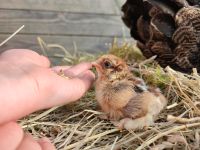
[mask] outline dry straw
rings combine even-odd
[[[21,27],[16,30],[16,31],[3,41],[0,43],[0,48],[2,46],[11,39],[25,27],[25,25],[22,25]]]
[[[44,136],[49,137],[54,144],[56,145],[57,149],[70,150],[115,150],[119,149],[136,150],[150,149],[155,150],[161,150],[166,148],[173,149],[200,149],[199,145],[200,141],[199,135],[200,131],[200,121],[199,117],[200,113],[200,77],[195,69],[191,75],[184,74],[173,70],[170,68],[163,69],[154,62],[155,57],[148,60],[144,60],[137,48],[126,42],[119,46],[115,40],[109,52],[113,53],[127,60],[134,74],[144,79],[149,84],[160,87],[168,99],[168,106],[158,117],[155,125],[145,130],[137,131],[123,131],[121,132],[108,121],[101,120],[99,117],[100,113],[97,106],[94,93],[94,89],[90,90],[80,101],[66,106],[52,108],[48,110],[40,111],[32,114],[18,121],[26,131],[32,133],[36,139]],[[74,42],[74,50],[70,51],[57,44],[47,44],[40,38],[38,38],[39,44],[43,53],[48,56],[50,50],[59,49],[53,56],[60,59],[65,64],[75,64],[87,60],[92,60],[96,59],[96,56],[90,54],[77,51],[76,45]],[[62,55],[59,53],[62,51]]]

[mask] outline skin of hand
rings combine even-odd
[[[167,102],[165,98],[161,93],[159,89],[151,88],[147,87],[142,79],[133,76],[133,74],[129,71],[128,67],[125,62],[121,59],[113,55],[102,55],[97,61],[93,62],[93,66],[96,67],[97,73],[97,79],[95,85],[96,98],[99,104],[103,111],[107,114],[107,118],[111,120],[117,126],[121,129],[124,128],[129,129],[127,130],[142,128],[153,124],[155,116],[159,114],[162,109],[163,109]]]
[[[37,141],[36,141],[29,135],[25,134],[21,128],[16,122],[16,120],[29,114],[35,111],[65,104],[75,101],[82,97],[85,93],[90,87],[94,80],[94,74],[89,70],[92,66],[91,63],[82,63],[75,66],[59,66],[50,68],[50,64],[49,60],[45,57],[40,55],[35,52],[30,50],[20,49],[14,49],[3,52],[0,56],[0,92],[1,90],[0,99],[0,106],[4,106],[0,110],[0,145],[1,149],[7,150],[14,149],[21,150],[26,149],[33,150],[41,150],[46,149],[51,150],[55,149],[54,147],[47,138],[43,138]],[[61,69],[65,76],[69,76],[70,78],[65,78],[58,75]]]

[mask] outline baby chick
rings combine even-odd
[[[161,93],[159,89],[149,88],[147,87],[142,79],[136,77],[130,72],[128,67],[126,63],[121,59],[113,55],[102,55],[97,61],[93,62],[93,66],[97,69],[97,79],[95,85],[96,98],[103,112],[105,112],[109,120],[113,121],[115,125],[122,129],[124,128],[128,130],[135,129],[139,129],[153,124],[155,118],[166,105],[167,101]]]

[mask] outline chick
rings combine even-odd
[[[97,77],[95,85],[95,90],[96,98],[103,112],[105,112],[109,120],[113,121],[115,125],[122,129],[124,128],[128,130],[135,129],[139,129],[148,126],[152,125],[154,123],[154,119],[166,105],[167,101],[165,97],[161,94],[160,89],[156,89],[147,87],[143,80],[134,76],[130,71],[126,63],[121,59],[113,55],[102,55],[97,61],[93,62],[93,66],[97,69]]]

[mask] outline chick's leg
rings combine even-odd
[[[115,127],[116,126],[121,132],[124,128],[124,125],[127,124],[125,123],[130,121],[133,120],[129,118],[125,118],[119,121],[111,121]]]
[[[105,120],[109,120],[109,116],[106,114],[100,114],[99,117],[100,119]]]
[[[144,128],[150,126],[154,124],[153,117],[152,115],[146,115],[143,117],[139,118],[132,120],[134,119],[129,118],[125,118],[121,120],[120,120],[118,124],[115,124],[118,128],[122,130],[122,129],[131,130],[143,129]]]

